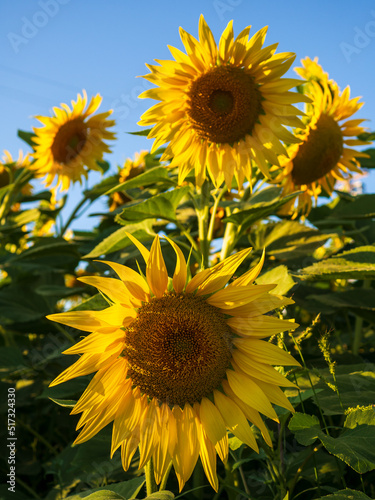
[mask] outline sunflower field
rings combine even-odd
[[[0,164],[0,316],[1,402],[5,425],[1,429],[2,441],[0,498],[6,500],[122,500],[137,499],[236,500],[366,500],[375,499],[375,194],[363,194],[363,180],[367,170],[375,168],[374,132],[365,127],[361,98],[350,95],[349,87],[341,89],[316,59],[304,58],[298,66],[293,52],[277,52],[276,45],[265,45],[266,27],[250,35],[250,26],[235,36],[231,21],[217,42],[202,15],[197,39],[182,29],[180,33],[185,52],[170,46],[171,58],[147,65],[150,87],[138,97],[155,100],[141,117],[135,134],[150,137],[150,149],[131,154],[123,166],[110,165],[110,152],[116,138],[111,111],[100,109],[102,98],[82,92],[70,104],[55,106],[50,116],[37,116],[40,125],[17,131],[26,148],[16,159],[6,150]],[[99,223],[78,231],[72,227],[99,198],[108,207],[99,215]],[[67,208],[71,188],[77,182],[83,187],[74,209]],[[94,185],[89,177],[92,171],[100,172],[101,180]],[[294,68],[293,78],[284,75]]]

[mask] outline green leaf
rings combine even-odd
[[[375,310],[375,289],[367,289],[357,288],[359,289],[346,290],[339,292],[325,294],[323,293],[315,295],[308,295],[306,300],[312,299],[337,308],[347,308]]]
[[[243,444],[243,443],[239,438],[235,436],[231,436],[228,441],[229,441],[229,445],[230,449],[234,451],[241,447]]]
[[[126,498],[119,494],[112,491],[111,491],[106,487],[105,489],[97,491],[93,493],[87,492],[83,492],[76,495],[71,496],[67,497],[67,499],[65,500],[78,500],[84,498],[87,500],[126,500]],[[88,495],[86,494],[89,493]]]
[[[43,200],[48,201],[50,201],[52,194],[52,192],[48,190],[44,190],[46,191],[42,191],[28,195],[23,195],[21,199],[22,202],[31,202]]]
[[[274,186],[269,186],[257,192],[250,198],[249,205],[258,206],[268,204],[272,204],[278,201],[282,192],[281,188]]]
[[[267,255],[273,255],[280,259],[294,259],[310,255],[319,247],[325,243],[329,238],[335,235],[321,232],[313,228],[303,225],[296,221],[285,220],[277,223],[274,226],[270,225],[271,230],[265,238],[264,245],[267,251]]]
[[[21,130],[18,130],[17,133],[18,137],[20,138],[30,146],[34,149],[35,149],[35,144],[32,139],[37,136],[33,133]]]
[[[290,275],[286,266],[281,265],[263,274],[257,278],[256,283],[259,284],[277,284],[277,287],[269,292],[273,294],[284,295],[293,287],[295,283]]]
[[[375,430],[373,425],[359,425],[354,428],[345,430],[339,437],[335,438],[325,435],[321,430],[318,437],[328,452],[339,458],[356,471],[361,474],[375,469]]]
[[[96,160],[96,162],[103,176],[110,168],[110,165],[108,161],[103,161]]]
[[[124,191],[128,189],[145,186],[159,182],[168,182],[174,185],[176,184],[170,177],[168,173],[168,169],[165,167],[155,167],[140,174],[135,177],[117,185],[106,192],[105,195],[109,195],[115,192],[120,191]]]
[[[67,381],[61,384],[51,387],[45,387],[43,391],[36,399],[50,399],[54,401],[68,400],[73,401],[72,396],[81,395],[87,386],[87,378],[83,377],[79,377],[79,378]],[[66,345],[66,348],[70,347],[70,343]],[[61,346],[59,351],[63,350],[63,346]]]
[[[37,220],[41,212],[35,208],[33,209],[27,210],[20,212],[13,216],[8,218],[7,224],[0,227],[1,231],[11,230],[20,227],[24,226],[24,225]]]
[[[130,222],[141,221],[148,218],[156,218],[176,222],[176,210],[179,204],[189,191],[189,186],[184,186],[170,191],[153,196],[153,197],[134,205],[128,206],[123,210],[121,214],[117,215],[115,221],[121,224],[129,224]]]
[[[25,285],[23,284],[6,286],[0,289],[0,317],[6,318],[10,319],[10,323],[27,323],[41,318],[50,312],[47,302],[43,297],[34,293],[34,288],[29,285]]]
[[[370,148],[363,151],[363,152],[369,155],[369,158],[358,158],[359,161],[362,168],[367,169],[371,169],[375,168],[375,150],[374,148]]]
[[[358,134],[358,138],[363,141],[374,141],[375,139],[375,132],[365,132],[359,135]]]
[[[335,367],[336,375],[336,381],[340,397],[326,384],[334,384],[334,380],[328,368],[321,369],[317,372],[322,379],[318,381],[317,386],[321,390],[319,394],[315,399],[315,403],[323,410],[326,415],[335,415],[344,414],[348,408],[354,408],[360,405],[369,405],[374,403],[375,399],[375,365],[367,362],[362,364],[354,365],[349,364],[345,365],[338,365]],[[312,370],[311,375],[315,374]]]
[[[69,242],[62,238],[45,237],[47,238],[42,238],[33,246],[27,249],[20,254],[15,255],[12,259],[12,262],[23,259],[38,258],[58,254],[68,254],[78,256],[77,246]]]
[[[43,296],[65,298],[74,295],[81,294],[86,291],[83,287],[77,287],[71,288],[63,286],[55,285],[42,285],[35,288],[35,293]]]
[[[71,408],[75,406],[76,402],[75,400],[64,400],[52,398],[50,397],[49,399],[60,406],[65,407],[69,407]]]
[[[318,437],[319,431],[321,433],[319,419],[315,416],[302,413],[296,412],[292,417],[289,423],[288,427],[291,432],[293,432],[298,442],[303,445],[307,446],[315,442]]]
[[[224,222],[231,222],[237,226],[241,226],[241,231],[244,231],[256,222],[265,218],[271,215],[275,215],[280,208],[294,198],[300,194],[300,192],[296,192],[286,196],[280,200],[276,201],[270,202],[263,201],[255,205],[251,208],[244,210],[239,211],[224,219]]]
[[[348,414],[344,424],[345,428],[354,428],[358,425],[368,425],[375,426],[375,406],[367,407],[368,408],[360,407],[353,410]]]
[[[25,367],[25,363],[24,359],[20,350],[16,347],[0,346],[0,372],[6,372],[13,371]]]
[[[302,279],[313,280],[351,279],[371,279],[375,278],[375,246],[368,245],[349,250],[330,258],[318,262],[301,270],[298,276]]]
[[[371,218],[375,217],[375,194],[365,194],[356,196],[349,200],[347,200],[336,205],[335,209],[331,215],[339,219],[354,219]]]
[[[143,486],[145,482],[144,476],[140,476],[132,479],[114,484],[108,485],[104,487],[96,488],[88,491],[84,491],[78,494],[71,496],[67,497],[66,500],[78,500],[83,498],[87,499],[92,498],[96,498],[104,500],[103,497],[97,497],[91,496],[95,493],[100,493],[104,492],[107,494],[117,494],[118,497],[109,496],[104,498],[120,498],[128,500],[134,499],[137,495]]]
[[[346,489],[344,490],[336,491],[336,492],[323,497],[319,497],[319,498],[315,500],[370,500],[372,499],[365,494],[359,491],[350,489]]]
[[[152,129],[150,128],[148,129],[146,129],[138,131],[132,132],[127,132],[132,135],[143,136],[148,136],[148,135]]]
[[[83,194],[87,198],[93,200],[99,197],[118,184],[118,176],[114,175],[104,179],[100,182],[88,190],[85,190]]]
[[[108,303],[99,292],[93,296],[77,305],[77,306],[70,309],[70,311],[91,310],[101,310],[108,307]]]
[[[147,496],[145,500],[151,499],[156,500],[173,500],[175,497],[173,493],[170,491],[165,490],[157,492],[150,494],[152,495]]]
[[[94,258],[114,252],[125,248],[133,244],[126,234],[127,232],[132,234],[136,238],[141,241],[146,241],[151,239],[155,236],[155,232],[152,230],[153,220],[149,219],[135,224],[130,224],[117,230],[98,244],[93,250],[83,257],[84,259]]]

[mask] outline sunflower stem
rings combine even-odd
[[[229,222],[226,226],[224,234],[223,243],[221,252],[220,256],[221,262],[230,255],[235,246],[237,240],[238,232],[237,227],[233,223]],[[231,215],[227,209],[227,216]]]
[[[158,491],[158,488],[155,481],[153,461],[151,457],[150,459],[146,464],[144,468],[145,469],[146,487],[147,496],[148,496]]]
[[[87,197],[84,197],[77,205],[72,212],[70,216],[65,224],[62,228],[60,234],[60,235],[62,238],[64,234],[69,227],[71,223],[76,217],[77,214],[80,209],[88,199]]]
[[[208,238],[208,228],[209,212],[210,192],[209,181],[205,180],[201,188],[199,209],[198,207],[197,211],[199,235],[200,248],[202,255],[202,268],[205,269],[209,266],[209,262],[210,242]]]
[[[214,199],[214,204],[212,208],[212,212],[209,224],[207,240],[211,243],[213,238],[214,231],[215,225],[215,221],[216,215],[220,200],[227,190],[226,184],[220,191],[218,195]]]

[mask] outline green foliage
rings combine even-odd
[[[361,246],[341,253],[335,256],[316,263],[301,270],[298,276],[302,279],[314,280],[351,279],[373,279],[375,276],[375,246]]]

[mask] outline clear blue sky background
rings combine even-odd
[[[132,0],[0,0],[0,56],[1,150],[8,149],[15,157],[19,148],[28,149],[17,137],[17,129],[29,130],[40,123],[32,117],[36,115],[50,116],[52,107],[63,102],[69,103],[84,88],[90,96],[100,93],[103,97],[102,110],[113,109],[118,139],[113,147],[113,154],[106,156],[113,170],[136,151],[151,148],[151,140],[126,134],[139,129],[137,123],[141,114],[155,102],[137,99],[138,94],[152,85],[136,76],[148,73],[145,63],[152,63],[154,59],[171,59],[167,44],[183,49],[178,30],[180,26],[197,37],[199,15],[203,13],[217,41],[228,22],[233,18],[235,35],[250,24],[254,33],[265,25],[269,26],[266,45],[279,42],[278,52],[291,51],[297,53],[296,66],[301,58],[318,56],[323,67],[342,88],[350,84],[352,97],[361,95],[366,103],[356,116],[370,119],[367,125],[371,130],[375,129],[374,63],[375,59],[375,4],[373,0],[312,1],[304,2],[293,0],[286,1],[220,0],[200,1]],[[375,172],[366,181],[366,192],[375,192]],[[79,195],[79,185],[70,192],[72,205]],[[97,182],[98,176],[90,179],[90,184]]]

